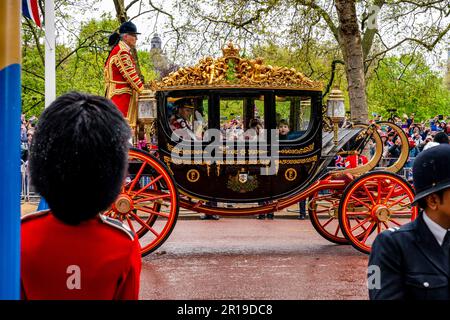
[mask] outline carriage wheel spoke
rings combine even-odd
[[[130,228],[133,232],[134,233],[136,234],[136,232],[132,223],[131,219],[127,216],[126,215],[126,219],[128,223],[128,224],[130,227]]]
[[[361,212],[355,211],[349,211],[345,214],[348,216],[353,216],[368,215],[369,213],[369,211],[359,211]]]
[[[377,188],[378,196],[377,203],[380,203],[381,201],[381,181],[383,180],[379,179],[378,178],[378,183]]]
[[[365,218],[362,222],[360,222],[351,229],[351,233],[352,232],[358,228],[362,226],[369,221],[370,217]],[[363,228],[364,230],[364,227]]]
[[[367,240],[372,231],[372,230],[374,227],[376,223],[376,222],[373,221],[368,228],[363,239],[362,238],[361,243],[364,244]]]
[[[401,224],[395,220],[393,219],[389,219],[389,221],[395,224],[400,227],[401,227]]]
[[[150,197],[142,198],[138,200],[134,201],[135,203],[148,202],[154,201],[160,199],[169,198],[170,196],[170,194],[164,194],[162,195],[152,196]]]
[[[327,207],[323,209],[318,210],[320,209],[315,209],[316,213],[322,213],[329,212],[329,209],[332,207],[330,206],[331,207]]]
[[[106,216],[111,216],[111,214],[115,211],[112,209],[110,209],[106,212],[102,214]]]
[[[326,223],[322,225],[324,228],[335,218],[329,218]]]
[[[412,214],[412,210],[410,209],[411,210],[397,211],[398,210],[394,211],[393,215],[394,214],[402,214],[400,215],[405,214]]]
[[[144,205],[140,206],[135,206],[136,209],[140,211],[143,211],[149,213],[153,215],[161,216],[162,217],[169,218],[170,216],[169,214],[165,214],[157,211],[155,211],[149,208]]]
[[[145,190],[155,183],[163,177],[164,176],[160,175],[159,176],[146,185],[141,189],[134,194],[134,196],[138,196],[140,194]]]
[[[366,207],[370,210],[371,208],[370,206],[359,199],[352,195],[351,194],[351,199],[352,199],[358,202]]]
[[[390,189],[383,203],[386,204],[387,204],[387,203],[391,197],[394,190],[395,190],[396,186],[396,184],[394,184]]]
[[[141,176],[144,169],[146,165],[146,162],[143,162],[138,172],[133,180],[129,189],[128,190],[127,194],[130,194],[131,190],[133,190],[133,189],[138,181],[139,181],[140,177]]]
[[[407,197],[409,196],[407,194],[405,195],[401,198],[397,200],[393,203],[389,205],[387,205],[387,208],[390,208],[394,206],[402,201]]]
[[[138,223],[145,227],[149,230],[157,237],[158,237],[161,235],[155,231],[155,230],[139,217],[135,214],[134,213],[130,213],[130,215],[131,215],[135,218]]]
[[[361,224],[361,228],[365,231],[368,229],[364,227],[365,222],[362,226]],[[360,221],[362,221],[357,218],[354,219],[357,221],[358,224]]]
[[[335,231],[334,236],[337,236],[340,229],[340,227],[338,223]]]
[[[368,190],[366,185],[363,186],[365,191],[372,203],[373,204],[375,205],[376,204],[375,201],[372,196],[371,192]]]

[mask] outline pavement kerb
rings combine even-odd
[[[291,211],[293,209],[284,209],[284,210],[274,213],[274,219],[297,219],[299,213]],[[178,219],[181,220],[196,220],[200,219],[201,214],[190,211],[180,208]],[[33,212],[37,210],[38,202],[21,202],[21,215],[24,215]],[[255,219],[257,215],[250,215],[246,216],[220,216],[221,218],[228,219],[232,218],[236,219]]]

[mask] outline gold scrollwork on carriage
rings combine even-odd
[[[290,159],[276,160],[275,159],[276,163],[285,165],[289,164],[293,165],[294,164],[302,164],[314,162],[317,162],[318,158],[318,156],[316,155],[311,157],[300,159]]]
[[[262,58],[249,59],[241,57],[239,53],[239,48],[234,47],[230,42],[227,47],[222,48],[223,56],[216,59],[209,57],[201,59],[197,65],[190,67],[183,67],[171,73],[160,81],[151,81],[150,86],[153,90],[178,89],[197,87],[209,88],[210,87],[228,87],[251,88],[255,87],[296,89],[316,91],[322,91],[322,83],[318,81],[314,81],[308,78],[300,72],[293,68],[265,65]]]
[[[310,145],[303,148],[297,149],[288,149],[280,150],[279,153],[282,154],[294,154],[298,155],[299,154],[303,154],[311,152],[314,150],[314,143],[310,144]]]

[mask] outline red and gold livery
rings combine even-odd
[[[137,117],[137,101],[139,93],[141,93],[144,87],[136,69],[134,60],[130,52],[130,48],[122,41],[120,41],[112,50],[106,62],[104,70],[105,87],[106,97],[112,100],[117,106],[124,116],[131,122]]]

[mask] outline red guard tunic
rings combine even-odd
[[[140,247],[137,237],[118,220],[101,216],[92,219],[75,226],[66,224],[58,220],[48,211],[42,211],[26,216],[22,219],[21,236],[21,287],[23,299],[71,299],[75,300],[84,299],[138,299],[141,266]]]
[[[350,155],[346,157],[345,162],[345,167],[348,168],[355,168],[362,165],[366,164],[368,161],[367,157],[363,155]]]
[[[137,103],[138,95],[143,89],[143,85],[136,70],[135,63],[128,46],[122,41],[120,41],[112,50],[105,65],[104,71],[105,87],[106,97],[112,100],[117,106],[124,116],[130,118],[128,113],[131,108],[137,111]]]

